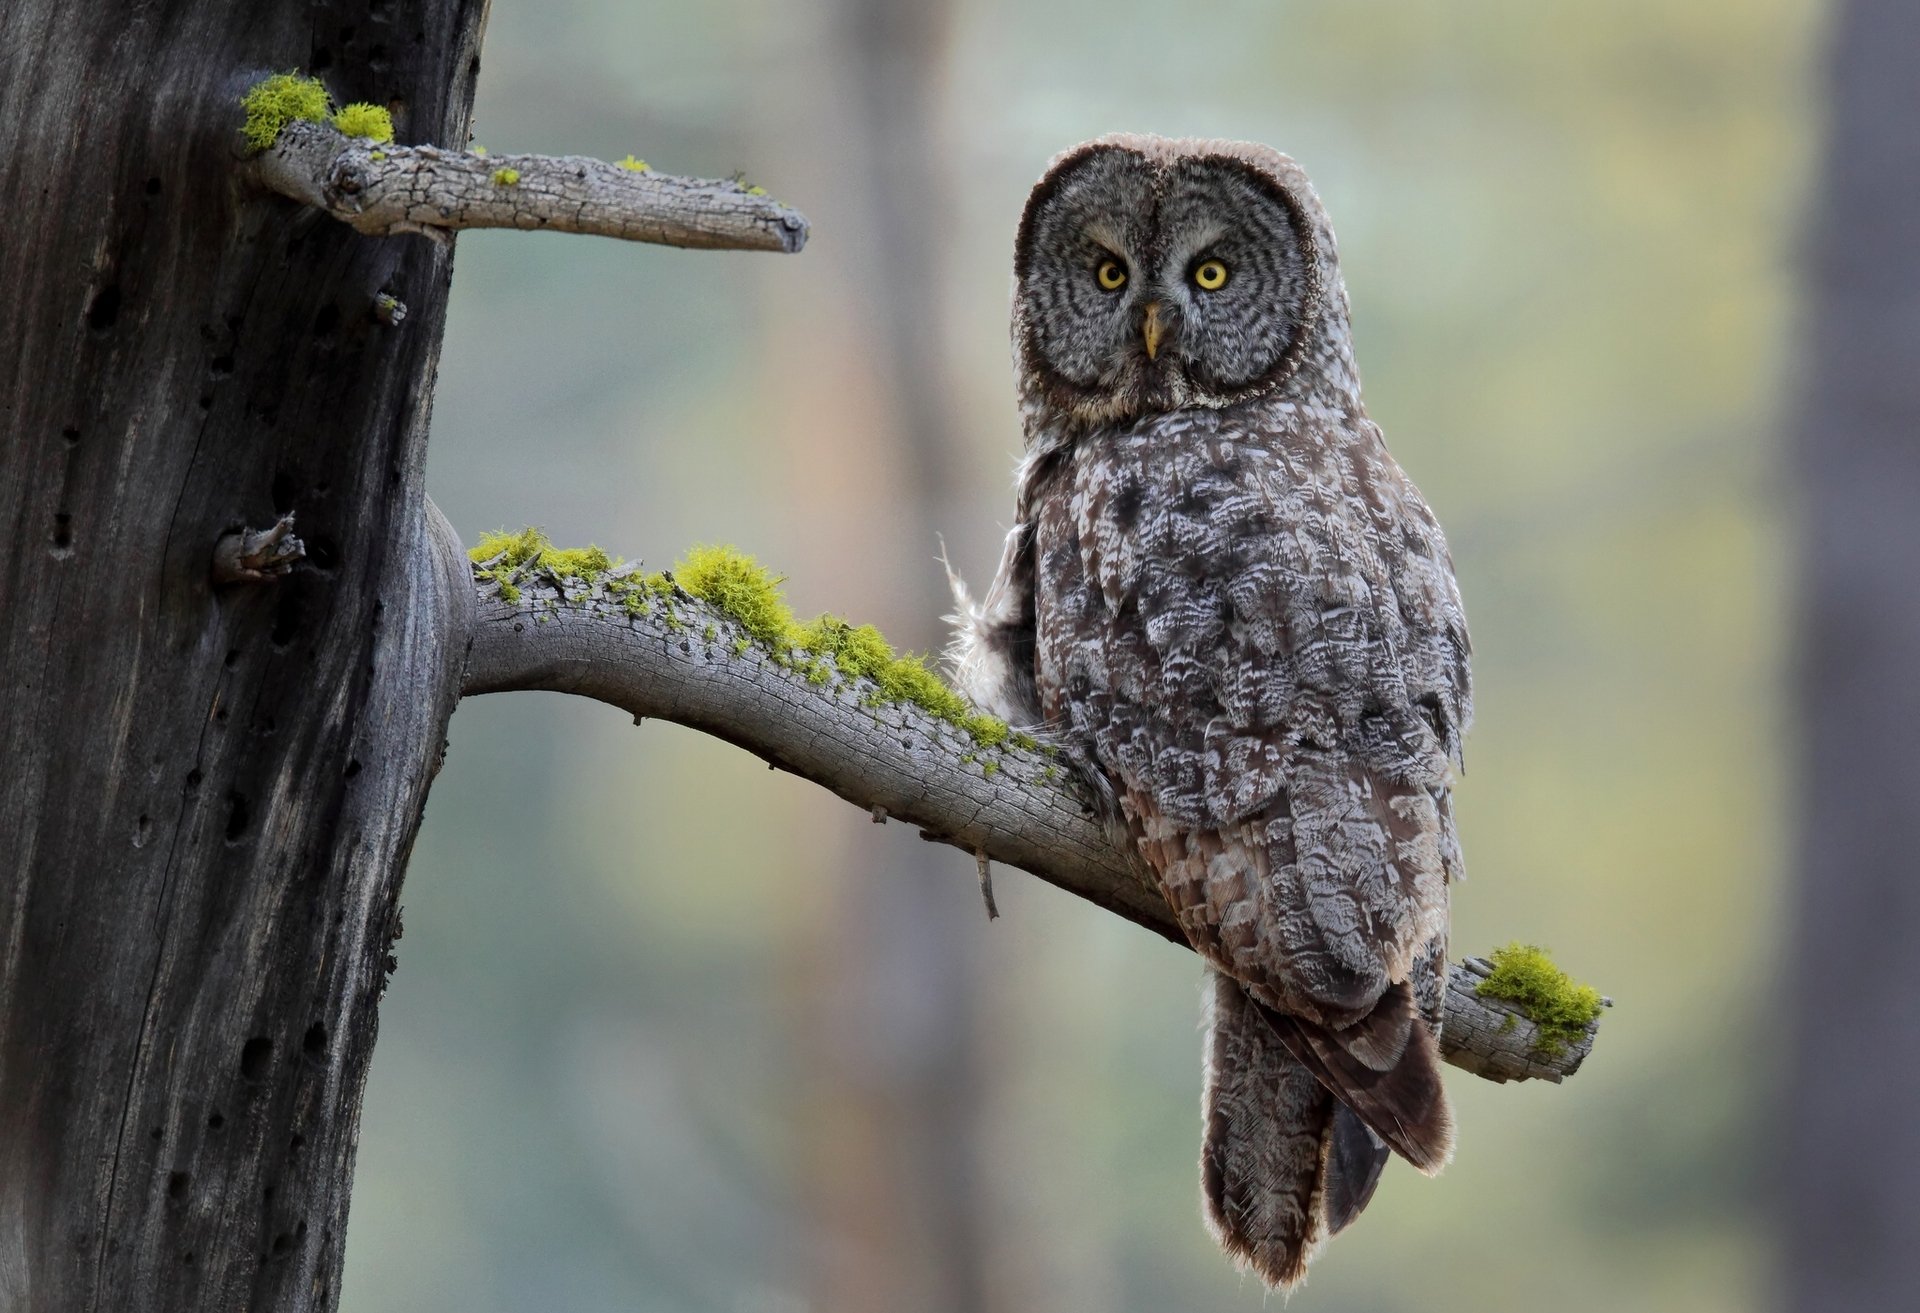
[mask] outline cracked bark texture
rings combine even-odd
[[[601,582],[520,577],[516,601],[504,601],[494,586],[483,584],[463,678],[466,695],[530,689],[572,693],[610,703],[638,717],[659,717],[714,735],[827,788],[854,805],[921,828],[924,836],[1026,871],[1182,945],[1186,944],[1148,866],[1098,820],[1085,792],[1060,763],[1044,751],[980,747],[966,732],[910,704],[874,704],[870,682],[832,679],[821,684],[752,641],[730,617],[685,594],[635,614]],[[1486,964],[1471,959],[1451,969],[1441,1050],[1450,1063],[1494,1081],[1561,1080],[1577,1071],[1591,1049],[1598,1027],[1554,1054],[1538,1050],[1539,1029],[1512,1005],[1476,995]]]
[[[264,186],[325,211],[363,234],[378,236],[417,233],[444,240],[454,232],[472,228],[544,229],[691,248],[798,252],[808,236],[808,223],[799,212],[736,182],[683,178],[651,171],[631,171],[595,158],[534,155],[481,155],[470,151],[379,143],[346,137],[329,125],[297,120],[251,166]]]
[[[8,676],[0,732],[0,1308],[43,1310],[332,1309],[336,1304],[358,1116],[399,887],[456,688],[446,641],[472,600],[464,565],[443,552],[421,484],[429,392],[444,321],[450,251],[435,242],[370,239],[238,180],[238,96],[265,70],[322,66],[336,95],[391,104],[408,140],[464,143],[485,2],[325,0],[299,6],[172,0],[100,13],[56,0],[10,0],[0,14],[0,262],[8,287],[0,308],[0,666]],[[296,510],[309,561],[285,579],[216,588],[210,560],[221,536]],[[399,334],[374,322],[367,308],[381,292],[403,298],[414,314]]]

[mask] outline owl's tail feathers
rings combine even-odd
[[[1349,1027],[1331,1029],[1255,1005],[1283,1045],[1380,1139],[1426,1175],[1436,1175],[1452,1157],[1455,1129],[1442,1082],[1438,1041],[1419,1009],[1410,984],[1402,981],[1387,991],[1369,1016]]]
[[[1343,1228],[1367,1205],[1389,1154],[1388,1148],[1291,1053],[1240,985],[1225,974],[1210,972],[1202,1176],[1207,1223],[1222,1247],[1269,1284],[1287,1290],[1304,1279],[1309,1261],[1325,1239]]]

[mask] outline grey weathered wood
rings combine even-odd
[[[821,685],[753,643],[730,617],[687,595],[632,615],[606,584],[523,577],[517,602],[503,601],[493,585],[483,585],[463,686],[468,695],[523,689],[561,691],[599,699],[639,717],[661,717],[726,739],[870,812],[919,826],[926,837],[1023,869],[1184,946],[1185,942],[1149,870],[1130,845],[1107,831],[1074,774],[1043,750],[981,747],[964,731],[910,704],[873,705],[870,683],[837,679]],[[1561,1079],[1577,1070],[1593,1043],[1596,1027],[1555,1055],[1537,1051],[1538,1029],[1512,1006],[1474,994],[1475,969],[1457,964],[1450,980],[1443,1048],[1450,1062],[1493,1080]]]
[[[484,3],[396,0],[371,17],[365,3],[325,0],[294,6],[202,0],[115,7],[9,0],[0,16],[0,598],[0,1276],[0,1310],[331,1310],[336,1302],[357,1125],[404,857],[415,833],[456,687],[450,664],[472,588],[421,487],[429,393],[444,320],[450,252],[432,242],[372,240],[239,182],[238,96],[263,71],[322,62],[336,95],[403,104],[402,129],[416,141],[464,142]],[[308,562],[285,579],[215,586],[215,543],[294,509]],[[367,311],[383,291],[412,306],[405,329],[383,328]]]
[[[378,143],[344,136],[329,125],[296,120],[250,165],[263,185],[327,212],[365,234],[377,236],[417,233],[443,239],[460,230],[478,228],[549,230],[692,248],[797,252],[806,242],[809,224],[798,211],[738,183],[684,178],[652,171],[632,171],[592,158],[533,155],[481,155],[471,151]]]

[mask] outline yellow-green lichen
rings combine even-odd
[[[1576,983],[1552,961],[1544,949],[1515,941],[1491,954],[1492,971],[1475,988],[1479,996],[1511,1002],[1539,1028],[1535,1048],[1544,1056],[1554,1056],[1585,1034],[1587,1028],[1599,1015],[1603,1005],[1600,993],[1590,986]]]
[[[252,85],[242,97],[241,105],[245,114],[242,135],[250,151],[260,151],[270,147],[287,124],[297,120],[327,122],[331,108],[330,96],[318,79],[288,72],[272,75]]]
[[[626,157],[616,163],[616,167],[630,172],[641,173],[648,172],[650,167],[646,161],[638,159],[630,153]]]
[[[502,167],[495,170],[491,176],[493,182],[498,185],[505,186],[515,186],[522,176],[518,170],[510,167]]]
[[[394,139],[394,128],[390,112],[387,108],[364,102],[354,102],[343,107],[331,117],[333,126],[346,136],[367,139],[381,143],[391,143]]]

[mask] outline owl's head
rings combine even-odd
[[[1014,335],[1024,394],[1045,410],[1082,426],[1190,406],[1219,407],[1293,386],[1357,394],[1331,228],[1305,174],[1291,159],[1269,148],[1245,143],[1171,139],[1126,134],[1096,139],[1058,156],[1031,193],[1018,230],[1015,262]]]

